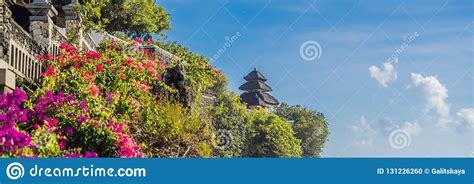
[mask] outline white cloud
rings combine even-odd
[[[371,125],[365,116],[361,116],[359,120],[355,121],[349,128],[356,134],[357,139],[354,144],[355,146],[360,147],[373,147],[375,140],[380,139],[385,140],[390,133],[395,130],[402,129],[408,132],[412,136],[418,136],[422,131],[422,126],[417,122],[406,122],[402,124],[398,124],[394,122],[388,118],[384,118],[377,121],[378,122]]]
[[[419,123],[415,122],[413,123],[409,122],[405,122],[401,128],[402,129],[406,131],[411,135],[417,136],[421,134],[422,128]]]
[[[385,62],[382,68],[376,67],[378,66],[373,65],[369,67],[369,71],[372,78],[378,81],[380,85],[384,87],[388,87],[388,83],[392,81],[397,80],[397,73],[394,66],[389,62]]]
[[[448,97],[448,91],[444,85],[440,83],[436,76],[424,76],[420,74],[416,73],[412,73],[411,76],[413,84],[417,87],[421,88],[422,91],[426,99],[426,106],[425,110],[426,112],[434,108],[439,116],[438,125],[445,127],[451,123],[450,112],[450,105],[445,101]]]
[[[379,130],[380,132],[385,134],[389,134],[393,131],[398,129],[402,129],[406,131],[411,135],[414,136],[419,136],[422,131],[422,126],[417,122],[406,122],[402,124],[393,122],[391,119],[387,118],[383,118],[378,121]]]
[[[363,147],[372,147],[373,145],[374,140],[376,132],[371,126],[367,120],[364,116],[360,116],[362,117],[357,121],[353,123],[350,127],[353,132],[357,134],[360,134],[359,138],[355,144],[356,146]]]
[[[474,109],[472,108],[464,108],[460,110],[456,113],[456,114],[458,118],[458,124],[463,127],[470,128],[474,128]]]

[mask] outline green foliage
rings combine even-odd
[[[58,145],[58,142],[56,138],[56,134],[53,133],[49,131],[42,127],[41,127],[37,129],[33,131],[32,131],[31,135],[32,137],[32,141],[37,147],[34,152],[36,154],[40,157],[55,157],[61,155],[60,152],[61,151]]]
[[[254,118],[254,124],[252,136],[250,141],[249,156],[252,157],[300,157],[302,153],[300,146],[301,140],[297,139],[294,135],[295,134],[291,127],[289,123],[277,116],[273,114],[269,113],[262,109],[255,109],[253,114]]]
[[[214,147],[213,156],[218,157],[243,157],[248,154],[249,138],[252,125],[252,120],[250,115],[247,110],[246,106],[240,102],[239,96],[225,87],[226,83],[221,81],[215,89],[217,94],[216,97],[217,103],[214,105],[209,107],[210,114],[212,117],[212,123],[213,127],[216,132],[225,131],[226,134],[216,135],[225,137],[217,137],[225,139],[223,143],[218,140]]]
[[[169,16],[162,6],[157,5],[155,1],[149,0],[87,0],[80,4],[78,13],[80,14],[83,21],[88,28],[95,28],[97,27],[111,33],[122,32],[130,36],[143,38],[144,36],[148,36],[152,34],[159,34],[164,30],[171,29]]]
[[[136,117],[132,126],[135,131],[135,138],[141,143],[145,153],[151,157],[206,157],[210,156],[210,150],[211,130],[205,116],[200,111],[198,107],[191,109],[186,109],[179,103],[169,97],[163,97],[156,102],[151,102],[144,105],[140,113],[139,117]]]
[[[294,106],[290,106],[285,103],[283,103],[275,109],[275,113],[279,116],[293,122],[292,128],[296,133],[296,137],[302,141],[302,142],[303,157],[319,157],[325,143],[327,139],[328,133],[328,123],[323,113],[316,112],[305,108],[298,105]]]
[[[115,157],[118,149],[115,143],[117,139],[114,135],[112,131],[105,126],[98,126],[91,123],[87,123],[89,124],[85,124],[79,128],[77,133],[71,138],[71,145],[75,145],[85,150],[90,150],[90,151],[98,153],[100,157]]]
[[[87,30],[92,29],[104,29],[104,24],[108,23],[109,21],[108,17],[104,17],[101,12],[110,2],[110,0],[84,0],[81,4],[77,6],[76,12],[81,18],[83,23],[83,28]],[[105,30],[107,30],[106,27]]]
[[[180,45],[176,42],[166,43],[158,41],[154,43],[171,53],[180,58],[182,61],[186,61],[185,70],[187,78],[186,79],[189,84],[190,88],[194,94],[199,95],[207,89],[215,85],[217,81],[222,80],[222,74],[213,67],[209,65],[209,60],[204,56],[196,54],[190,51],[187,47]]]

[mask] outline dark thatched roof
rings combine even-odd
[[[244,77],[245,80],[248,81],[258,80],[263,81],[267,81],[267,80],[255,67],[254,70]]]
[[[250,106],[262,106],[266,107],[272,105],[278,105],[279,103],[277,99],[276,99],[272,96],[266,93],[252,92],[246,92],[240,95],[241,99],[241,101],[246,103]]]
[[[239,87],[240,90],[247,91],[256,91],[267,92],[272,91],[272,88],[268,85],[265,83],[261,81],[257,81],[253,80],[254,81],[249,81],[243,84]]]

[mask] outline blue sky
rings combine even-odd
[[[192,1],[160,0],[160,4],[170,13],[173,30],[165,32],[169,38],[189,47],[195,52],[214,59],[212,65],[222,70],[228,79],[230,88],[239,93],[238,86],[245,81],[241,78],[256,67],[269,79],[268,84],[274,88],[272,95],[284,103],[297,104],[325,113],[329,120],[331,133],[323,153],[324,157],[462,157],[474,155],[474,105],[473,78],[474,26],[473,22],[474,2],[470,0],[381,1],[261,0],[210,0]],[[315,52],[299,52],[306,50]]]

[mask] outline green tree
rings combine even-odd
[[[77,11],[86,27],[94,29],[97,27],[102,29],[110,33],[122,32],[130,36],[143,38],[144,37],[148,37],[152,34],[159,34],[164,30],[171,29],[169,16],[163,7],[158,5],[154,0],[81,0]],[[59,4],[64,4],[66,0],[54,0]]]
[[[250,115],[247,110],[246,105],[242,104],[238,95],[226,88],[226,82],[223,80],[214,87],[216,94],[216,104],[209,107],[209,111],[212,118],[212,124],[216,134],[216,138],[213,151],[213,156],[218,157],[243,157],[247,155],[248,142],[250,129],[252,128],[252,123]]]
[[[254,117],[253,126],[253,131],[252,136],[250,140],[250,152],[249,157],[300,157],[302,153],[300,145],[302,141],[298,139],[293,135],[295,134],[288,122],[273,114],[269,113],[262,109],[255,109],[253,113]]]
[[[285,103],[283,103],[275,109],[275,113],[279,116],[286,119],[292,123],[292,127],[296,134],[295,136],[302,141],[301,145],[303,152],[303,157],[319,157],[322,150],[327,139],[328,133],[328,123],[323,113],[312,111],[306,108],[302,107],[298,105],[294,106],[290,106]]]

